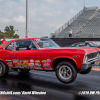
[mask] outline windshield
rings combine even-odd
[[[44,48],[55,47],[60,47],[60,46],[50,39],[35,39],[35,41],[38,45],[40,48]]]
[[[93,43],[88,43],[93,47],[97,47],[97,45]]]

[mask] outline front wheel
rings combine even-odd
[[[77,72],[73,65],[71,63],[67,62],[61,62],[57,65],[56,70],[56,75],[58,79],[62,82],[68,84],[66,83],[71,83],[75,80],[77,76]]]

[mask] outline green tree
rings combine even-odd
[[[0,35],[2,33],[1,29],[0,31]]]
[[[6,38],[13,38],[14,36],[14,32],[12,31],[8,31],[4,33]]]
[[[48,36],[44,36],[41,38],[48,38]]]
[[[55,38],[55,35],[53,35],[52,38]]]
[[[11,26],[6,26],[4,30],[5,32],[10,31],[14,32],[15,34],[14,27],[15,26],[9,25]]]
[[[19,35],[15,34],[13,33],[15,33],[14,26],[10,25],[11,26],[6,26],[4,30],[6,32],[1,32],[0,37],[1,38],[5,37],[8,38],[19,38]]]
[[[19,38],[19,35],[16,34],[12,37],[15,38]]]

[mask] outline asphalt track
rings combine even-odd
[[[26,74],[19,73],[21,72],[10,71],[7,77],[5,78],[0,79],[0,91],[42,91],[46,92],[46,95],[13,95],[0,95],[0,100],[100,100],[100,94],[98,95],[78,95],[79,91],[100,91],[100,72],[92,70],[89,74],[85,75],[82,75],[78,74],[76,79],[75,82],[74,82],[70,84],[65,84],[60,82],[56,77],[54,72],[35,71],[33,70]]]

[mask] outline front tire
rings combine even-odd
[[[69,84],[67,83],[71,83],[76,79],[77,75],[77,72],[73,65],[71,63],[67,62],[61,62],[57,65],[56,70],[56,75],[59,80],[64,83]]]
[[[0,78],[6,77],[8,75],[9,69],[1,60],[0,62]]]

